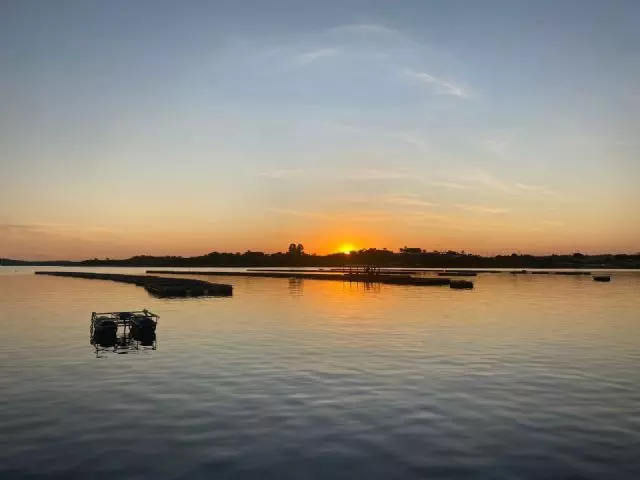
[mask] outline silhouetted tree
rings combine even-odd
[[[304,252],[304,246],[301,244],[291,243],[289,246],[288,250],[288,254],[292,256],[302,256]]]

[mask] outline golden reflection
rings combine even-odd
[[[594,347],[614,345],[631,349],[639,330],[633,314],[637,309],[637,293],[640,277],[635,273],[616,273],[611,283],[601,284],[589,278],[533,275],[481,274],[474,279],[475,289],[468,291],[459,291],[444,287],[416,287],[313,280],[224,277],[235,289],[233,297],[179,300],[156,299],[137,287],[106,282],[28,275],[0,275],[0,324],[3,328],[4,345],[20,345],[22,349],[47,345],[86,345],[87,320],[92,310],[119,311],[135,306],[149,308],[163,317],[162,342],[178,350],[189,348],[243,348],[259,350],[278,344],[278,350],[286,353],[307,344],[311,347],[319,342],[327,348],[378,348],[382,351],[435,348],[442,354],[456,355],[490,345],[506,348],[523,344],[535,349],[548,348],[580,338]]]

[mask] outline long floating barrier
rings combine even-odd
[[[450,288],[457,289],[472,289],[474,285],[471,281],[465,280],[452,280],[450,284]]]
[[[571,275],[569,276],[591,275],[591,272],[587,271],[555,271],[557,272],[553,272],[557,275]]]
[[[36,271],[35,275],[42,275],[77,278],[113,281],[123,283],[128,283],[143,287],[152,295],[160,297],[182,297],[205,296],[231,296],[233,289],[232,285],[212,283],[199,280],[181,279],[142,275],[110,274],[104,273],[82,272],[42,271]]]
[[[436,274],[439,276],[453,276],[457,277],[466,276],[477,276],[477,274],[478,273],[469,271],[470,272],[462,271],[448,271],[444,272],[440,272]]]
[[[354,273],[354,270],[344,269],[324,269],[320,268],[316,269],[305,269],[283,268],[247,268],[246,272],[271,273],[304,273],[302,274],[313,273],[334,274],[338,272],[345,273]],[[405,275],[415,273],[432,273],[427,271],[411,270],[386,270],[382,269],[376,271],[376,274],[393,275]],[[361,269],[359,273],[363,273]]]
[[[397,275],[375,274],[358,273],[352,274],[339,274],[335,273],[321,274],[317,274],[301,272],[273,272],[259,271],[261,272],[247,271],[238,272],[230,271],[184,271],[162,270],[148,270],[147,273],[154,274],[191,275],[220,276],[250,277],[265,278],[289,278],[316,280],[338,281],[400,285],[425,286],[440,286],[449,285],[451,281],[449,278],[431,277],[417,277]]]
[[[593,274],[589,271],[551,271],[529,270],[518,270],[514,271],[510,271],[511,274],[520,274],[543,275],[556,275],[577,276],[585,276]]]

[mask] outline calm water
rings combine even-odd
[[[244,478],[303,479],[480,478],[484,479],[591,478],[640,478],[640,273],[615,274],[611,283],[595,283],[588,277],[479,275],[473,291],[392,286],[373,288],[338,283],[273,279],[224,278],[235,287],[233,298],[171,300],[151,298],[142,288],[109,282],[33,276],[30,269],[0,268],[0,479],[45,476],[71,478]],[[146,309],[159,313],[158,350],[96,356],[89,342],[88,322],[91,311]]]

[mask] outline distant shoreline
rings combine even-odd
[[[523,269],[530,268],[555,269],[640,269],[640,254],[613,254],[587,255],[583,254],[538,256],[513,254],[488,257],[451,251],[445,252],[428,252],[417,249],[407,249],[398,253],[388,250],[368,249],[347,254],[341,253],[325,255],[313,255],[302,253],[277,253],[269,254],[261,252],[229,253],[213,252],[207,255],[191,257],[163,256],[136,256],[126,259],[93,259],[78,261],[37,261],[6,259],[0,259],[0,266],[60,266],[151,267],[192,267],[257,268],[308,267],[323,268],[340,267],[348,265],[368,265],[385,268],[500,268]]]

